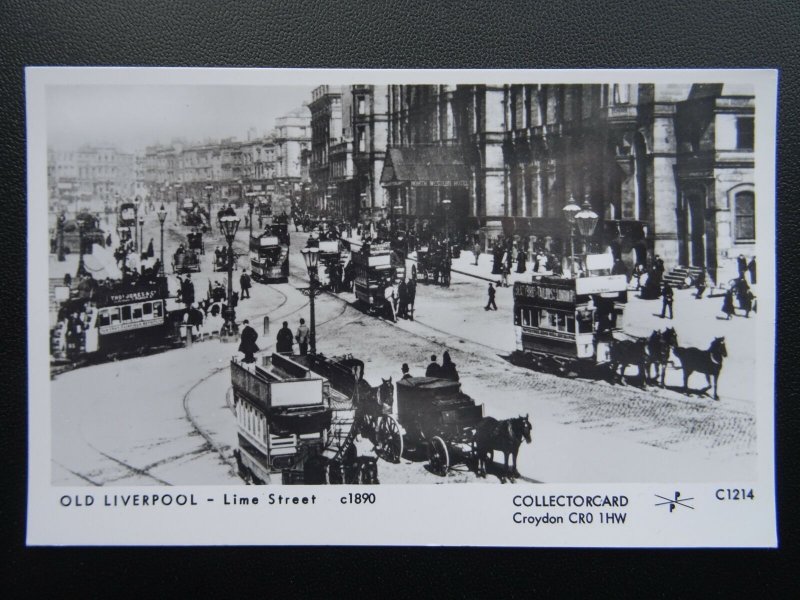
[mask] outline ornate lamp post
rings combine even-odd
[[[228,258],[227,263],[228,279],[227,302],[227,309],[225,317],[227,330],[231,333],[236,330],[235,315],[234,309],[231,305],[233,292],[232,282],[233,260],[233,252],[232,245],[240,222],[240,218],[236,216],[226,215],[220,221],[221,227],[228,245]]]
[[[574,221],[577,225],[579,230],[585,241],[586,250],[588,253],[589,247],[588,249],[589,242],[588,238],[592,236],[596,227],[599,218],[598,214],[593,211],[587,195],[582,206],[580,211],[574,216]]]
[[[134,251],[139,252],[139,238],[138,219],[138,215],[139,207],[141,200],[139,196],[136,196],[134,200],[134,247]]]
[[[84,262],[84,222],[79,219],[76,221],[77,225],[79,234],[79,261],[76,274],[79,276],[84,275],[86,272]]]
[[[160,264],[159,275],[162,276],[164,275],[164,224],[167,216],[167,212],[165,208],[163,202],[160,208],[157,212],[158,217],[160,225]]]
[[[574,227],[577,213],[581,211],[572,194],[570,194],[569,200],[562,210],[569,227],[570,235],[570,251],[571,255],[570,272],[571,276],[575,277],[575,259],[574,236]]]
[[[57,254],[59,262],[65,262],[64,243],[64,225],[66,221],[66,216],[64,212],[61,212],[58,217],[57,222]]]
[[[207,198],[209,221],[209,233],[213,232],[212,224],[213,220],[212,215],[212,205],[211,200],[214,187],[210,183],[205,186],[205,189],[207,194]]]
[[[138,246],[140,255],[144,252],[143,235],[144,217],[143,215],[139,217],[139,242]]]
[[[310,349],[312,355],[316,354],[315,306],[315,297],[322,293],[318,280],[318,262],[319,248],[304,248],[301,252],[308,271],[310,283],[308,289],[301,289],[302,293],[310,298]]]
[[[449,225],[448,220],[451,203],[451,199],[446,197],[442,200],[442,204],[444,208],[444,228],[445,238],[448,239],[449,244]]]

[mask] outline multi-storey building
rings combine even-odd
[[[391,215],[392,206],[387,206],[387,193],[380,183],[388,141],[388,86],[354,85],[350,88],[353,149],[353,173],[355,193],[355,213],[363,219],[375,219]]]
[[[312,134],[311,138],[310,179],[310,196],[312,208],[320,212],[336,210],[337,215],[343,203],[338,196],[336,185],[331,181],[330,160],[331,148],[344,141],[342,126],[342,88],[323,85],[313,90],[310,105]],[[337,148],[337,162],[342,163],[341,154],[347,148]]]
[[[588,202],[600,218],[592,243],[601,247],[608,246],[631,262],[657,252],[670,267],[679,264],[706,267],[714,277],[721,268],[725,273],[731,257],[752,247],[754,235],[753,138],[754,95],[751,89],[718,85],[610,84],[603,85],[389,86],[388,148],[381,182],[390,194],[389,205],[399,205],[417,228],[449,228],[451,233],[470,234],[478,230],[488,241],[499,234],[529,236],[562,251],[569,232],[561,211],[570,198]]]

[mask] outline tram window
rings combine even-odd
[[[145,317],[152,316],[153,311],[153,307],[151,302],[147,302],[143,304],[143,314]]]
[[[110,325],[110,319],[108,310],[103,309],[99,311],[98,320],[98,325],[101,327]]]
[[[526,309],[522,311],[522,324],[525,326],[531,326],[531,315],[532,311],[530,309]]]
[[[567,332],[575,334],[575,319],[573,315],[567,315],[566,320]]]
[[[162,304],[159,302],[155,303],[154,303],[153,307],[154,309],[154,313],[156,317],[161,317],[162,315]]]
[[[120,320],[120,313],[119,308],[111,308],[113,309],[109,309],[110,319],[112,325],[117,324],[119,324]]]
[[[557,325],[558,331],[562,331],[562,332],[566,331],[566,315],[563,313],[558,313],[557,318]]]
[[[132,318],[135,320],[141,320],[142,318],[142,306],[140,305],[135,307],[134,306],[132,313]]]
[[[131,319],[131,306],[125,306],[121,307],[121,312],[122,320],[123,322],[132,320]]]
[[[578,318],[578,333],[591,333],[593,329],[592,321],[591,317],[589,318]]]

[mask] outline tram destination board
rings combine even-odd
[[[29,456],[28,545],[427,545],[517,547],[775,547],[775,412],[775,272],[776,72],[761,70],[326,70],[34,67],[26,69]],[[330,150],[330,169],[314,162]]]

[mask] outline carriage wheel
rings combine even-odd
[[[377,455],[390,463],[399,463],[403,453],[403,437],[398,422],[392,417],[387,415],[382,417],[378,423],[375,437],[376,451]]]
[[[428,445],[428,454],[430,470],[434,473],[441,476],[445,476],[450,466],[449,455],[446,444],[442,438],[438,436],[434,436],[430,441]]]

